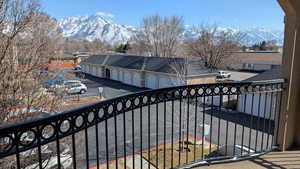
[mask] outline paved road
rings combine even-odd
[[[231,73],[231,75],[230,79],[236,81],[242,81],[257,75],[258,73],[245,72],[233,71],[227,71]]]
[[[86,74],[86,79],[82,82],[87,85],[88,89],[87,95],[91,95],[90,96],[94,95],[98,95],[98,87],[103,87],[104,89],[104,94],[106,98],[110,98],[129,93],[141,91],[146,89],[127,85],[117,81],[109,80],[102,78],[95,77],[87,75]]]
[[[259,74],[257,73],[246,72],[234,71],[226,71],[230,73],[231,73],[231,77],[230,78],[216,79],[220,82],[233,81],[237,82],[242,81],[255,76]]]

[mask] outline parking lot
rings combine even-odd
[[[127,155],[151,148],[164,143],[164,141],[168,142],[172,141],[172,133],[175,140],[179,138],[180,131],[179,128],[179,105],[178,101],[175,101],[174,124],[174,131],[172,131],[171,112],[171,102],[166,102],[166,120],[164,120],[164,107],[163,103],[157,104],[159,106],[151,105],[149,109],[146,107],[134,111],[134,117],[132,116],[132,112],[125,112],[126,115],[120,115],[116,117],[117,128],[114,124],[114,119],[110,119],[107,121],[108,133],[105,132],[105,123],[103,122],[98,125],[99,148],[100,162],[106,162],[106,153],[108,153],[108,160],[112,160],[116,157],[122,157],[126,154]],[[202,135],[201,125],[205,124],[211,127],[210,133],[205,139],[215,145],[233,145],[233,144],[249,146],[250,144],[252,149],[254,149],[253,145],[260,145],[264,137],[265,142],[263,144],[265,148],[266,145],[266,140],[272,139],[267,136],[268,132],[261,126],[269,126],[267,121],[259,121],[261,127],[251,131],[251,127],[257,126],[257,123],[249,124],[251,117],[244,114],[245,113],[229,112],[224,109],[217,109],[207,105],[205,107],[205,113],[203,112],[204,108],[203,105],[198,105],[197,111],[195,115],[195,105],[190,103],[189,136],[194,136],[201,137]],[[103,87],[104,91],[104,96],[107,98],[111,98],[128,93],[141,91],[146,89],[131,86],[118,82],[106,79],[86,75],[84,79],[80,79],[88,88],[88,92],[81,96],[98,96],[98,87]],[[96,165],[96,152],[95,127],[93,127],[88,130],[89,140],[89,157],[91,165]],[[78,163],[83,166],[84,166],[85,159],[77,159]],[[85,155],[85,149],[83,146],[80,152],[83,158]],[[106,145],[105,134],[108,138],[108,145]],[[253,76],[253,74],[247,74],[243,76]],[[124,138],[124,129],[126,132],[126,138]],[[126,123],[126,128],[123,128],[124,122]],[[158,108],[158,116],[155,115]],[[182,122],[187,120],[185,116]],[[118,154],[114,153],[117,148]],[[138,127],[133,128],[133,124]],[[167,140],[163,140],[165,136]],[[195,117],[197,113],[197,120]]]
[[[231,75],[230,80],[237,81],[242,81],[257,75],[257,73],[244,72],[232,71],[228,71]]]
[[[92,96],[97,95],[99,94],[98,89],[100,87],[104,88],[103,89],[105,99],[106,98],[110,98],[125,94],[145,90],[145,89],[127,85],[119,82],[102,78],[95,77],[87,75],[84,81],[83,82],[88,88],[88,90],[86,94],[84,95]]]
[[[144,88],[140,88],[124,84],[120,82],[115,81],[103,78],[96,77],[89,75],[85,75],[84,78],[80,78],[75,76],[72,70],[68,70],[67,72],[66,70],[66,80],[79,80],[84,84],[86,85],[88,89],[86,93],[81,95],[81,97],[98,96],[99,92],[98,88],[101,87],[103,88],[103,94],[105,98],[112,98],[121,95],[140,91],[145,90]],[[72,95],[68,97],[77,97],[74,95]]]

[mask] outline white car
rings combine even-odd
[[[69,94],[76,94],[78,93],[83,94],[87,92],[87,86],[80,81],[78,80],[65,80],[67,81],[63,81],[59,84],[57,84],[51,88],[48,89],[48,91],[52,91],[59,92],[65,91]]]
[[[83,83],[81,81],[77,80],[65,80],[64,82],[63,80],[63,85],[69,85],[79,83]]]
[[[70,83],[66,85],[65,86],[66,90],[68,94],[74,94],[78,93],[83,94],[87,92],[87,88],[85,84],[81,83]]]
[[[224,71],[219,71],[218,74],[218,78],[230,78],[231,74],[231,73]]]

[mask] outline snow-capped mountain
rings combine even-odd
[[[64,37],[69,38],[80,38],[85,39],[91,41],[97,39],[105,41],[111,44],[124,43],[128,41],[132,35],[133,35],[139,30],[130,26],[122,25],[114,23],[112,15],[102,12],[98,12],[97,14],[91,15],[82,16],[65,18],[58,21],[60,27],[61,27]],[[248,45],[259,43],[263,41],[276,40],[277,44],[282,45],[283,41],[284,34],[282,30],[275,30],[263,28],[259,28],[239,29],[227,28],[219,27],[218,30],[223,31],[230,31],[234,33],[239,32],[244,34],[244,43]],[[191,27],[187,26],[185,31],[183,34],[185,38],[191,38],[196,36]]]
[[[62,30],[63,36],[67,38],[81,38],[90,41],[98,39],[111,43],[111,44],[128,42],[129,38],[137,31],[133,27],[124,25],[116,24],[112,21],[113,17],[112,15],[101,12],[91,15],[82,16],[65,18],[58,21],[58,23]]]
[[[263,28],[248,28],[250,29],[242,30],[242,32],[246,34],[244,42],[247,44],[253,44],[258,43],[263,41],[274,40],[276,41],[278,45],[283,45],[284,38],[284,34],[283,30],[275,30]]]
[[[245,45],[250,45],[260,43],[263,41],[268,41],[275,40],[279,46],[283,44],[284,36],[284,32],[281,30],[275,30],[263,28],[254,27],[246,29],[239,29],[229,28],[219,27],[218,26],[217,31],[221,31],[230,32],[233,34],[235,34],[240,33],[242,37],[242,40]],[[193,38],[197,37],[197,34],[191,27],[187,26],[185,32],[184,31],[184,36],[187,38]]]

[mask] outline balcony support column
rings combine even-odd
[[[285,37],[283,50],[283,54],[282,69],[284,78],[287,80],[288,85],[282,100],[283,102],[281,113],[281,117],[279,125],[279,134],[277,142],[281,150],[285,150],[294,146],[300,146],[300,64],[299,66],[300,60],[300,10],[299,1],[289,0],[278,0],[285,13]]]

